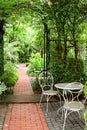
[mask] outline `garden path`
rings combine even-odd
[[[26,74],[26,67],[24,64],[20,64],[18,68],[19,72],[19,79],[14,87],[14,95],[16,96],[8,96],[8,101],[6,101],[7,97],[3,100],[4,104],[0,105],[0,130],[58,130],[62,130],[63,124],[63,120],[61,120],[61,114],[60,112],[57,116],[57,112],[58,108],[60,108],[59,102],[49,102],[49,112],[47,115],[46,110],[46,102],[41,103],[41,108],[38,103],[39,100],[38,99],[36,104],[36,100],[38,93],[35,98],[35,93],[34,95],[31,85],[30,87],[30,83],[29,79],[32,77],[27,78],[29,77]],[[72,114],[67,121],[65,130],[84,130],[85,125],[84,123],[84,119],[79,117],[77,114],[78,113],[72,113]],[[33,98],[31,101],[30,97],[34,97]],[[35,103],[31,103],[32,100]],[[31,95],[27,96],[28,94],[29,94]],[[22,97],[21,99],[18,97]],[[24,97],[28,96],[26,98]],[[16,100],[14,99],[15,97],[16,99]],[[2,120],[6,119],[5,120],[5,121]],[[28,91],[29,93],[26,92]],[[4,103],[7,102],[6,104]],[[6,117],[5,115],[6,112]],[[4,126],[3,124],[4,121]],[[24,94],[25,96],[23,96]],[[3,126],[3,129],[2,128]]]
[[[20,64],[18,67],[19,78],[15,86],[14,87],[14,95],[25,95],[23,94],[29,95],[33,95],[34,93],[32,89],[32,86],[31,86],[29,78],[27,74],[26,75],[26,71],[27,69],[25,64]]]
[[[47,124],[45,118],[44,114],[41,108],[38,103],[21,103],[17,102],[19,103],[10,104],[8,105],[8,109],[6,115],[3,127],[3,130],[47,130],[49,129]],[[20,64],[18,68],[19,74],[19,78],[15,86],[14,87],[14,95],[22,95],[20,96],[29,94],[31,95],[34,95],[29,79],[26,73],[26,68],[25,64]]]

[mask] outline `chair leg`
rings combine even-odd
[[[63,106],[61,106],[57,111],[57,115],[59,112],[59,111],[63,109]]]
[[[62,106],[62,118],[61,116],[62,120],[64,119],[64,115],[65,111]]]
[[[41,106],[42,97],[43,99],[43,95],[42,93],[40,100],[40,104]]]
[[[80,120],[82,116],[81,117],[81,112],[80,111],[76,112],[78,113]]]
[[[49,96],[47,96],[46,99],[47,100],[46,111],[48,114],[48,106]]]
[[[58,93],[58,96],[60,100],[60,107],[61,105],[61,97]]]
[[[47,103],[46,107],[46,111],[48,114],[48,104],[49,100],[51,97],[52,96],[47,96],[46,94],[46,99]]]
[[[64,110],[64,119],[63,130],[65,130],[65,126],[67,115],[67,110]]]

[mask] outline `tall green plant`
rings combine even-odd
[[[10,1],[12,0],[7,1],[3,1],[1,0],[0,3],[0,79],[4,72],[4,48],[3,50],[4,46],[4,42],[3,38],[4,34],[4,28],[6,20],[11,13],[13,9],[13,5],[15,1],[16,0]]]
[[[19,59],[18,55],[19,49],[19,47],[18,47],[16,42],[11,42],[13,43],[5,43],[4,52],[4,60],[7,61],[18,63]]]
[[[50,66],[50,70],[52,73],[54,77],[55,83],[62,82],[68,82],[79,81],[83,83],[85,82],[84,65],[83,62],[81,59],[78,59],[77,63],[74,58],[68,58],[68,61],[66,66],[65,67],[64,61],[61,61],[55,58],[55,60],[51,61]]]
[[[5,84],[9,87],[13,86],[17,81],[18,79],[18,72],[16,67],[13,63],[9,62],[7,62],[4,66],[4,73],[2,77],[2,82],[3,80]]]
[[[87,82],[86,80],[84,87],[84,95],[86,99],[87,96]]]
[[[41,55],[39,53],[33,54],[35,53],[32,53],[30,59],[28,63],[28,72],[27,70],[28,75],[37,75],[37,72],[41,71],[41,69],[42,69],[44,65],[44,61],[42,57],[41,59]]]

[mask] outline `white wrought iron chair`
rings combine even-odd
[[[63,130],[65,129],[65,125],[67,117],[73,112],[76,112],[80,115],[78,116],[83,115],[83,119],[84,117],[84,108],[85,108],[83,103],[79,100],[79,95],[82,93],[83,89],[79,90],[74,90],[76,91],[71,90],[67,90],[67,92],[65,92],[63,96],[64,96],[64,100],[65,100],[63,107],[64,119]],[[68,85],[71,85],[71,87],[74,87],[77,83],[80,87],[82,84],[78,82],[74,82]]]
[[[39,75],[38,80],[39,80],[39,84],[41,88],[42,92],[40,100],[40,104],[44,95],[45,97],[47,102],[46,111],[47,113],[48,111],[48,103],[51,97],[56,95],[59,96],[61,102],[61,98],[57,91],[53,89],[54,80],[52,74],[50,72],[46,71],[42,71]]]

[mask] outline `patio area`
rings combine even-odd
[[[22,66],[19,67],[19,73],[20,77],[18,81],[14,87],[14,94],[9,96],[4,97],[1,101],[0,108],[0,130],[62,130],[63,128],[63,121],[61,118],[61,111],[60,111],[57,116],[57,111],[60,106],[59,99],[58,102],[56,98],[56,100],[51,100],[48,105],[49,105],[49,111],[47,115],[46,110],[46,103],[44,99],[42,102],[40,107],[40,103],[39,105],[40,95],[38,94],[34,94],[31,86],[29,81],[29,77],[26,74],[26,67],[22,65]],[[84,119],[79,117],[80,116],[76,113],[72,113],[67,119],[66,123],[65,130],[84,130],[85,126]],[[63,105],[63,102],[62,103]]]
[[[58,102],[49,102],[49,111],[47,115],[46,110],[46,103],[42,103],[40,108],[38,103],[16,104],[10,104],[9,106],[5,104],[4,105],[0,105],[0,130],[32,130],[62,130],[63,124],[63,120],[61,118],[61,111],[57,116],[57,111],[59,107],[60,107]],[[65,130],[84,130],[85,126],[84,119],[79,117],[80,116],[76,113],[72,113],[67,119],[66,123]],[[5,114],[7,115],[5,119]],[[19,123],[21,122],[22,124]],[[32,108],[33,106],[33,110]],[[20,109],[21,107],[21,111]],[[14,108],[14,112],[13,110]],[[37,110],[38,108],[38,112]],[[5,122],[3,121],[5,120]],[[4,127],[3,125],[4,123]],[[21,128],[20,126],[21,124]],[[37,126],[38,124],[38,128]],[[39,117],[41,118],[38,118]]]
[[[45,111],[46,111],[46,103],[42,103],[41,106],[45,116],[49,129],[50,130],[62,130],[63,128],[63,120],[61,118],[61,112],[58,113],[58,115],[57,115],[57,111],[60,106],[59,103],[55,102],[50,102],[49,105],[49,111],[47,115]],[[65,130],[84,130],[85,125],[84,120],[82,117],[81,119],[77,113],[73,113],[71,114],[70,115],[67,119],[66,122]]]

